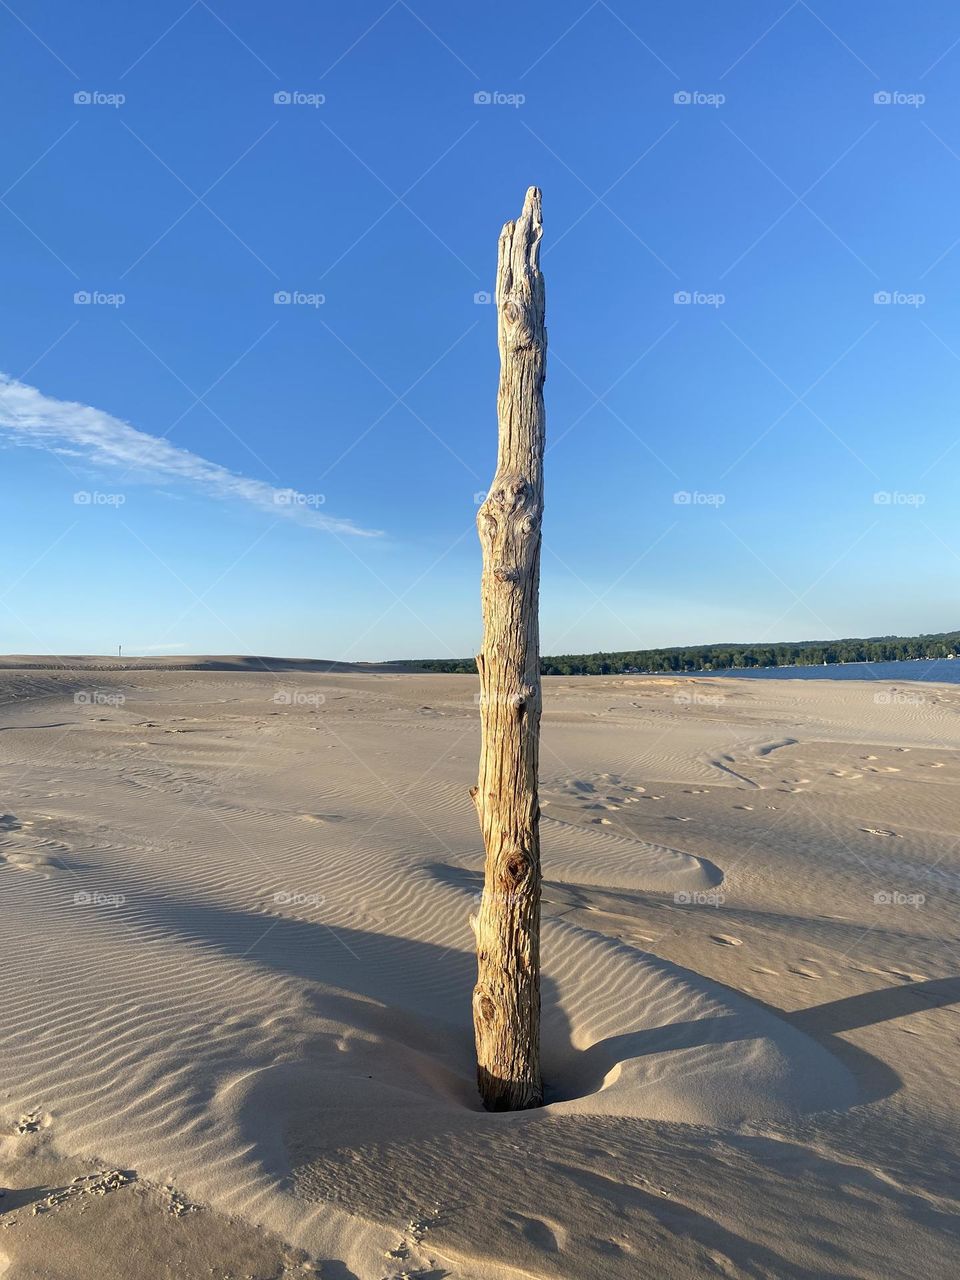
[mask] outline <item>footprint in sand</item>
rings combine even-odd
[[[809,980],[820,980],[822,976],[818,974],[806,969],[789,967],[789,972],[797,975]]]
[[[898,833],[890,829],[867,827],[862,827],[860,830],[867,833],[883,837],[897,838],[901,838]]]
[[[39,1131],[43,1122],[42,1112],[38,1110],[35,1110],[22,1114],[14,1127],[14,1132],[18,1135],[22,1135]]]
[[[734,805],[734,809],[738,810],[747,811],[753,811],[754,806],[750,805]]]
[[[710,940],[720,945],[734,947],[742,946],[744,941],[732,935],[716,934],[710,936]]]
[[[770,976],[779,976],[779,972],[763,966],[757,966],[755,967],[751,967],[751,971],[760,974]]]
[[[508,1210],[504,1216],[528,1242],[545,1253],[556,1253],[561,1251],[565,1242],[566,1233],[560,1225],[542,1218],[530,1217],[518,1212]]]

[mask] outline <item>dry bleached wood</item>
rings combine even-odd
[[[478,978],[473,997],[479,1088],[487,1109],[514,1110],[541,1105],[543,1098],[539,1054],[540,984],[539,940],[541,883],[537,781],[541,698],[538,611],[545,420],[543,394],[546,346],[543,281],[538,262],[542,231],[540,190],[529,188],[519,220],[506,223],[500,235],[496,295],[501,366],[498,400],[499,444],[496,476],[476,519],[483,553],[482,598],[484,633],[482,653],[477,657],[481,686],[482,743],[478,786],[472,791],[486,848],[484,890],[477,914],[471,920],[477,940]]]

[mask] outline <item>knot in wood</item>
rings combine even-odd
[[[513,293],[504,300],[501,308],[504,336],[509,346],[514,349],[524,349],[534,346],[535,336],[529,303],[526,299]]]
[[[519,474],[504,476],[495,486],[489,499],[502,513],[509,514],[523,507],[528,497],[532,495],[532,489],[526,478]]]
[[[478,999],[478,1010],[484,1021],[489,1022],[493,1021],[496,1015],[496,1007],[493,1001],[489,996],[483,995]]]
[[[531,863],[526,853],[521,849],[515,849],[508,856],[503,868],[502,878],[504,884],[508,891],[514,891],[517,887],[528,875],[531,869]]]
[[[499,526],[497,518],[486,502],[479,510],[477,518],[478,531],[481,538],[491,543],[496,537]]]
[[[518,568],[509,566],[497,566],[494,570],[494,577],[499,581],[505,583],[515,583],[520,581],[520,572]]]
[[[520,472],[500,473],[495,481],[486,501],[480,508],[481,517],[495,522],[496,526],[512,524],[513,528],[521,532],[529,532],[538,530],[542,508],[535,489],[529,478]]]

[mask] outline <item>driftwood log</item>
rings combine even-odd
[[[476,518],[483,552],[482,591],[484,637],[477,663],[480,677],[482,741],[478,786],[472,790],[486,850],[484,888],[479,908],[471,919],[477,942],[478,974],[473,1000],[479,1091],[488,1110],[515,1110],[538,1106],[543,1102],[540,1062],[540,962],[539,947],[541,880],[539,833],[538,767],[541,696],[538,613],[545,422],[543,391],[546,349],[544,291],[538,252],[542,231],[540,190],[529,188],[519,219],[506,223],[500,235],[496,291],[501,366],[498,399],[499,446],[495,478]]]

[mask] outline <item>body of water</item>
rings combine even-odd
[[[835,663],[826,665],[769,667],[690,672],[685,674],[697,676],[722,676],[758,679],[804,679],[900,681],[915,681],[960,683],[960,659],[931,659],[925,660],[849,663]]]

